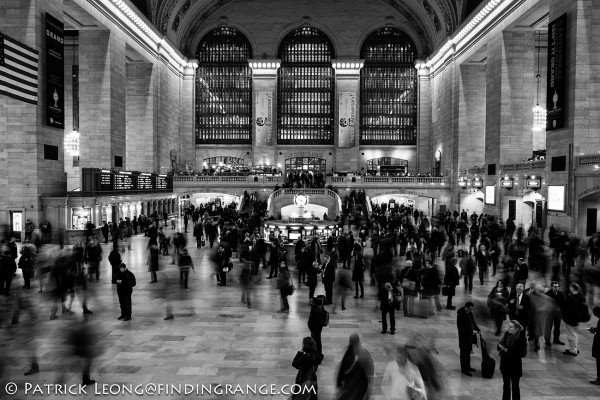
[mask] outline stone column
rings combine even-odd
[[[276,164],[277,132],[277,120],[276,116],[277,94],[277,71],[280,65],[280,60],[276,59],[262,59],[258,60],[248,60],[252,70],[253,87],[252,102],[252,158],[254,164]],[[267,110],[260,110],[257,101],[265,102]],[[256,120],[261,116],[263,125],[259,125]],[[268,106],[270,97],[270,111]],[[264,114],[259,116],[258,113]]]
[[[125,118],[126,90],[126,72],[125,43],[123,38],[106,30],[82,30],[79,37],[80,83],[80,167],[108,168],[126,168],[126,142],[125,138],[126,122]],[[116,157],[121,157],[122,167],[115,165]]]
[[[337,170],[342,171],[346,171],[361,172],[361,167],[359,163],[359,131],[360,117],[359,113],[360,91],[360,71],[364,64],[364,60],[360,59],[333,59],[332,63],[335,70],[336,88],[335,98],[336,98],[334,117],[334,164]],[[342,137],[345,135],[349,135],[349,137]],[[341,130],[348,131],[344,133]]]
[[[433,169],[433,158],[431,138],[431,125],[432,113],[431,90],[430,70],[423,62],[417,61],[415,64],[418,71],[418,88],[417,92],[418,96],[417,105],[417,150],[416,165],[413,172],[425,174]],[[409,165],[409,171],[414,169]],[[442,158],[446,155],[442,153]]]
[[[151,62],[131,62],[126,65],[126,157],[127,162],[126,169],[145,172],[158,172],[157,147],[157,120],[156,93],[157,85],[156,81],[157,69]]]
[[[45,76],[46,66],[46,31],[45,20],[47,12],[60,21],[63,20],[63,0],[33,1],[15,1],[1,0],[0,5],[0,26],[3,33],[32,48],[38,50],[38,81],[37,104],[31,104],[0,94],[0,172],[0,185],[3,189],[0,193],[0,224],[9,224],[11,211],[22,211],[22,223],[31,218],[37,228],[42,221],[43,215],[41,196],[46,195],[61,196],[66,192],[66,180],[64,174],[64,130],[46,126],[46,80]],[[45,145],[51,146],[58,154],[57,159],[45,159],[44,152]]]

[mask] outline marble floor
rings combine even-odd
[[[96,334],[94,341],[99,354],[92,365],[92,377],[100,386],[85,392],[58,393],[56,386],[37,386],[40,390],[32,393],[36,386],[55,383],[76,384],[81,383],[81,360],[73,354],[69,331],[83,318],[78,292],[73,305],[74,316],[63,314],[56,320],[49,320],[51,303],[47,294],[38,294],[38,281],[26,295],[34,300],[38,318],[34,324],[25,313],[17,326],[4,319],[0,329],[1,399],[84,399],[102,397],[121,399],[143,398],[180,399],[201,396],[170,393],[142,394],[115,393],[122,386],[108,386],[135,384],[224,385],[228,384],[275,385],[277,391],[284,385],[293,384],[296,372],[290,363],[301,346],[302,338],[308,335],[308,287],[299,287],[290,299],[290,313],[277,313],[280,306],[275,280],[262,279],[255,289],[253,306],[250,310],[240,302],[240,290],[233,270],[227,287],[218,287],[211,277],[214,249],[189,247],[197,269],[190,276],[189,290],[179,289],[178,272],[168,256],[162,257],[158,283],[151,284],[146,264],[146,238],[139,234],[132,239],[132,250],[124,253],[123,260],[136,276],[138,283],[133,292],[133,320],[125,322],[116,319],[120,314],[116,292],[110,281],[107,245],[103,245],[102,275],[99,281],[90,282],[89,306],[93,313],[89,322]],[[350,334],[357,332],[374,359],[376,375],[372,391],[374,399],[382,399],[381,379],[386,365],[394,357],[394,349],[416,333],[434,336],[444,383],[444,399],[500,399],[502,382],[498,369],[491,381],[480,376],[481,353],[476,347],[471,364],[478,369],[471,378],[460,374],[455,311],[445,310],[426,320],[397,316],[397,331],[395,335],[382,335],[375,290],[367,279],[365,299],[348,298],[347,309],[331,316],[330,325],[323,330],[323,351],[326,357],[318,371],[319,399],[336,398],[335,376]],[[584,329],[596,322],[595,318],[580,329],[581,354],[576,358],[563,355],[563,346],[544,348],[538,353],[530,351],[524,361],[524,375],[521,381],[521,398],[533,400],[600,399],[600,388],[589,384],[595,373],[595,361],[591,356],[592,335]],[[460,306],[470,299],[483,308],[492,284],[476,285],[472,295],[465,295],[460,286],[454,304]],[[497,342],[492,321],[478,320],[490,349],[495,350]],[[39,357],[40,373],[29,376],[22,375],[29,369],[32,348]],[[249,394],[205,394],[205,398],[251,398],[264,396]],[[175,319],[164,321],[167,300],[173,305]],[[21,291],[22,280],[20,275],[13,282],[14,293]],[[10,382],[17,384],[17,394],[5,394]],[[265,396],[283,400],[288,395],[278,394]],[[324,293],[320,284],[316,294]]]

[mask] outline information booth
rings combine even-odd
[[[279,237],[282,243],[287,244],[295,244],[301,238],[304,240],[311,239],[316,235],[320,242],[324,244],[329,236],[338,234],[338,224],[332,221],[301,219],[291,219],[284,221],[267,221],[264,225],[264,230],[263,235],[266,241],[272,235],[276,235],[276,230],[279,230]]]

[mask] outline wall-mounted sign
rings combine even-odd
[[[485,187],[485,204],[492,205],[496,204],[495,203],[495,185],[489,185]]]
[[[472,181],[472,187],[477,188],[482,188],[483,186],[483,180],[480,178],[474,178]]]
[[[355,145],[356,128],[355,124],[356,110],[356,92],[342,92],[339,96],[339,147],[354,147]]]
[[[272,120],[273,98],[272,92],[268,91],[260,91],[256,93],[256,118],[255,122],[256,136],[256,146],[272,146]]]
[[[567,15],[566,13],[549,23],[548,28],[548,45],[547,88],[547,99],[546,103],[547,115],[546,131],[563,128],[566,103],[565,86],[567,77],[566,70],[566,57]]]
[[[541,178],[539,178],[531,177],[526,180],[526,187],[528,188],[535,189],[539,189],[541,186]]]
[[[46,78],[47,82],[46,91],[46,121],[47,125],[57,128],[64,129],[64,27],[63,23],[48,13],[46,13]]]
[[[508,189],[512,189],[513,187],[513,180],[511,179],[504,179],[500,181],[501,188],[502,187]]]
[[[459,179],[457,183],[458,187],[465,188],[467,187],[467,181],[463,179]]]
[[[565,203],[566,185],[548,185],[548,196],[547,207],[549,211],[556,211],[565,212]]]

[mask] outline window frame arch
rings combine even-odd
[[[303,26],[292,30],[285,35],[280,42],[277,51],[277,58],[282,61],[277,73],[277,140],[280,145],[333,145],[335,128],[334,122],[335,88],[335,72],[332,65],[332,61],[335,57],[335,49],[334,44],[330,37],[320,29],[309,26]],[[311,37],[307,35],[315,36],[313,43],[317,45],[311,48],[311,40],[302,40]]]
[[[360,73],[360,132],[359,141],[360,145],[417,145],[417,124],[418,76],[414,63],[418,56],[418,48],[408,33],[396,27],[384,27],[375,30],[365,37],[360,49],[360,58],[365,60],[364,65]],[[394,53],[386,53],[385,49],[386,41],[389,48],[394,47]],[[409,101],[402,99],[408,96]]]
[[[252,108],[253,100],[252,71],[249,65],[248,61],[253,58],[253,50],[250,40],[242,31],[234,27],[226,26],[221,26],[210,30],[203,35],[197,44],[195,55],[199,64],[196,70],[194,111],[196,116],[195,120],[194,135],[196,144],[230,144],[243,145],[252,144]],[[203,57],[202,46],[213,45],[214,56]],[[232,40],[218,39],[219,33],[230,31]],[[229,42],[233,42],[229,47],[223,46]]]

